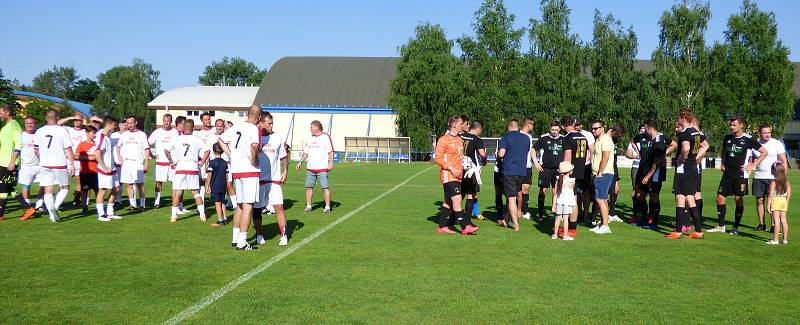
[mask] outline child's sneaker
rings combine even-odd
[[[551,239],[555,240],[558,239],[558,235],[557,234],[553,234],[551,237]]]
[[[570,236],[566,236],[562,239],[565,241],[573,241],[574,239],[574,238]]]

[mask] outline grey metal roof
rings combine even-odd
[[[259,88],[254,101],[255,105],[321,107],[388,107],[387,98],[390,91],[390,81],[395,77],[397,57],[284,57],[277,61],[267,73]]]

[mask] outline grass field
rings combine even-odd
[[[755,224],[754,199],[747,198],[742,236],[707,234],[705,240],[666,240],[661,233],[614,223],[612,235],[594,235],[581,226],[575,242],[550,240],[550,223],[538,229],[532,221],[523,221],[519,234],[488,221],[475,221],[482,227],[476,236],[435,234],[435,221],[442,192],[433,163],[409,164],[339,164],[331,175],[334,205],[333,214],[321,214],[321,207],[304,214],[302,174],[293,170],[284,189],[291,232],[290,246],[278,247],[274,219],[266,217],[268,243],[253,252],[235,252],[230,246],[230,227],[213,228],[189,213],[176,224],[169,224],[169,208],[150,210],[108,223],[97,222],[94,214],[82,216],[79,209],[64,211],[61,223],[51,223],[44,215],[23,223],[15,206],[0,225],[2,273],[0,280],[0,323],[162,323],[343,216],[351,216],[185,320],[186,323],[712,323],[796,323],[800,317],[800,267],[800,239],[773,248],[763,243],[771,235],[751,229]],[[720,172],[707,170],[704,175],[706,226],[711,226],[716,216],[713,199]],[[674,206],[667,184],[662,194],[664,223],[671,223]],[[624,169],[619,209],[627,212],[630,205],[630,185]],[[481,209],[493,211],[493,192],[491,186],[483,186]],[[405,181],[410,181],[354,214],[350,212]],[[790,203],[790,226],[797,226],[799,206],[796,200]],[[798,172],[791,172],[792,184],[800,184]],[[732,221],[733,202],[729,200],[729,217]],[[483,179],[492,180],[487,169]]]

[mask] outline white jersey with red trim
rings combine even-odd
[[[114,161],[117,166],[121,166],[121,162],[116,161],[116,157],[117,145],[118,144],[120,139],[123,132],[116,131],[116,132],[111,133],[109,136],[111,142],[112,150],[112,156],[114,157]]]
[[[20,153],[20,166],[35,167],[39,165],[39,158],[36,154],[35,149],[35,133],[24,131],[21,134],[21,139],[22,147]]]
[[[216,136],[216,129],[213,127],[207,130],[202,130],[202,129],[194,132],[194,136],[195,135],[201,139],[206,145],[207,146],[218,138],[218,136]]]
[[[147,137],[144,132],[137,130],[135,131],[129,131],[122,133],[116,146],[119,151],[121,158],[125,161],[135,161],[142,164],[144,161],[145,150],[149,148]]]
[[[87,137],[85,129],[81,128],[77,129],[73,127],[64,127],[67,131],[72,144],[73,152],[77,151],[77,146],[82,142],[87,140]]]
[[[63,149],[72,147],[72,142],[67,131],[64,127],[57,125],[45,125],[38,129],[35,134],[34,143],[39,152],[40,166],[44,167],[57,169],[66,168],[68,163],[66,156]]]
[[[198,161],[197,157],[207,150],[204,142],[199,137],[192,135],[183,134],[179,136],[168,146],[164,149],[168,150],[173,161],[176,165],[175,170],[175,174],[184,174],[197,175],[199,171]]]
[[[101,152],[101,158],[104,165],[112,170],[112,173],[106,173],[99,167],[99,163],[97,169],[98,173],[106,175],[113,174],[113,172],[116,168],[115,158],[113,156],[113,150],[112,141],[109,135],[104,134],[101,129],[101,132],[97,132],[94,140],[95,144],[94,148],[97,153],[97,151]]]
[[[279,185],[282,177],[281,172],[281,159],[285,158],[287,155],[285,148],[285,141],[282,135],[273,132],[272,134],[262,134],[260,142],[261,142],[259,156],[259,167],[261,171],[260,179],[262,182],[266,181],[270,181]]]
[[[148,138],[148,145],[153,146],[154,154],[156,158],[156,164],[159,165],[166,166],[170,164],[167,158],[164,153],[164,151],[179,135],[178,129],[172,128],[167,130],[162,127],[157,129],[152,132]]]
[[[207,136],[205,141],[207,146],[207,150],[212,151],[213,149],[213,145],[217,143],[220,138],[221,134],[217,134],[215,133]],[[223,152],[221,156],[221,158],[229,164],[230,164],[230,158],[228,155]],[[209,156],[213,158],[213,152],[210,152]]]
[[[260,140],[260,130],[256,125],[249,122],[241,122],[234,125],[220,136],[220,140],[228,145],[230,150],[231,167],[230,170],[233,178],[260,177],[260,169],[252,165],[251,160],[253,152],[252,144],[258,145]]]
[[[328,163],[329,161],[329,153],[334,151],[331,137],[327,133],[323,132],[316,136],[311,135],[305,142],[303,150],[303,153],[307,155],[307,171],[318,172],[329,171]]]

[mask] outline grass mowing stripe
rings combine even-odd
[[[202,310],[242,284],[248,281],[253,277],[263,272],[276,263],[342,222],[348,219],[363,209],[373,204],[377,201],[396,190],[418,176],[435,167],[431,166],[417,173],[374,198],[320,229],[278,255],[277,255],[214,292],[197,303],[181,312],[165,322],[165,324],[178,324]]]

